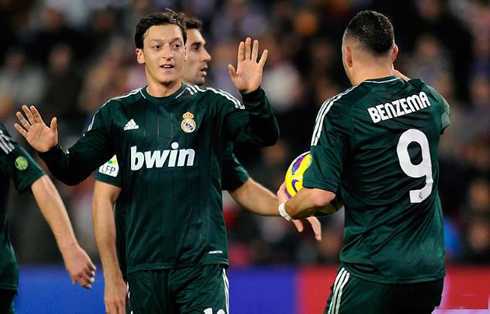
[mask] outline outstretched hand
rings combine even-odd
[[[264,50],[259,61],[257,61],[259,48],[259,44],[258,40],[253,40],[253,48],[252,45],[252,40],[248,38],[244,41],[240,42],[238,50],[237,66],[236,68],[229,63],[228,68],[231,79],[236,88],[243,93],[248,93],[254,91],[259,88],[262,79],[263,69],[268,55],[268,51]]]
[[[37,109],[32,105],[29,109],[25,104],[21,107],[24,112],[25,116],[20,112],[15,113],[17,118],[22,125],[22,127],[16,123],[14,125],[15,129],[20,133],[35,150],[39,152],[45,152],[52,148],[58,144],[57,118],[53,118],[49,128],[45,123],[42,118]]]

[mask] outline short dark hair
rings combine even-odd
[[[394,45],[394,29],[389,19],[383,14],[370,10],[365,10],[360,12],[353,17],[347,26],[344,35],[351,36],[356,39],[361,43],[375,56],[380,56],[388,52]]]
[[[196,29],[201,32],[202,31],[203,23],[200,19],[193,17],[188,17],[186,16],[184,20],[185,26],[187,30],[192,29]]]
[[[167,8],[164,12],[156,12],[148,15],[140,19],[136,27],[135,38],[135,42],[136,48],[142,49],[143,45],[144,37],[149,28],[153,26],[164,25],[176,25],[181,29],[183,37],[184,43],[185,44],[187,37],[186,32],[186,28],[184,22],[184,14],[175,12]]]

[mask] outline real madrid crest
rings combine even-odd
[[[187,112],[183,114],[183,121],[181,122],[181,126],[182,130],[186,133],[191,133],[195,131],[196,127],[196,123],[193,118],[194,118],[194,116],[191,112]]]

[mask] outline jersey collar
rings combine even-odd
[[[374,79],[369,79],[364,81],[363,83],[376,83],[378,84],[391,82],[395,81],[400,80],[400,78],[393,76],[388,76],[386,77]]]
[[[182,83],[181,86],[176,92],[171,95],[164,97],[155,97],[148,94],[147,89],[148,86],[143,87],[141,90],[143,97],[147,100],[151,102],[159,105],[166,104],[173,101],[174,100],[185,91],[186,85],[185,83]]]

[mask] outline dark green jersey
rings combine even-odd
[[[238,160],[234,154],[233,149],[233,143],[229,141],[226,145],[223,155],[222,185],[222,190],[227,190],[231,191],[235,190],[244,184],[249,178],[249,174],[243,166]],[[110,160],[96,170],[95,176],[96,180],[104,182],[118,187],[122,187],[122,182],[121,175],[119,175],[119,167],[116,156],[113,156]]]
[[[241,186],[248,180],[249,176],[246,170],[236,158],[233,152],[233,142],[228,142],[225,148],[223,159],[222,186],[222,190],[229,190],[233,191]],[[125,231],[124,227],[126,222],[125,212],[126,212],[123,206],[125,202],[116,202],[114,214],[116,233],[116,249],[120,267],[124,275],[126,271],[126,254]],[[117,161],[117,157],[113,155],[113,158],[97,169],[95,176],[96,180],[113,185],[118,187],[122,187],[122,182],[121,175],[119,175],[119,165]]]
[[[420,80],[405,81],[394,77],[366,81],[326,101],[319,111],[311,144],[312,162],[304,177],[304,186],[331,191],[341,195],[345,204],[345,218],[344,247],[341,253],[341,261],[349,272],[364,279],[384,283],[409,283],[441,279],[445,274],[442,212],[437,189],[439,174],[437,149],[441,132],[449,125],[449,106],[440,94]]]
[[[41,155],[54,175],[66,183],[76,184],[87,177],[95,169],[116,154],[124,191],[117,203],[126,209],[125,233],[127,265],[128,272],[146,269],[171,268],[213,263],[227,263],[227,245],[226,232],[222,214],[221,179],[223,153],[226,143],[233,140],[265,145],[272,145],[278,138],[278,125],[262,89],[243,95],[243,104],[225,92],[211,88],[202,89],[184,84],[175,94],[164,98],[156,98],[149,95],[144,88],[110,101],[97,112],[88,131],[66,154],[58,147]]]
[[[4,126],[0,123],[0,220],[0,289],[5,289],[16,290],[18,285],[18,268],[14,251],[9,236],[9,232],[7,211],[10,180],[12,180],[18,192],[23,192],[29,189],[32,184],[44,174],[43,172],[26,151],[17,144],[10,136]]]

